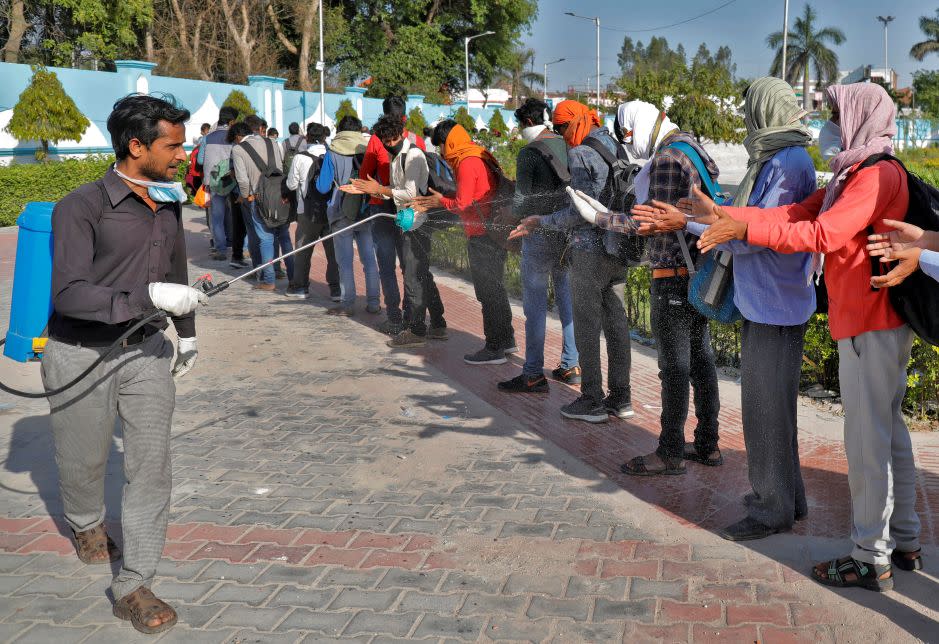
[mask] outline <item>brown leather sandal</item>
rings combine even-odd
[[[177,624],[177,614],[173,608],[158,598],[147,587],[141,587],[118,600],[113,607],[113,614],[123,620],[129,620],[135,629],[146,634],[156,634],[167,630]],[[149,622],[166,610],[171,614],[171,618],[156,626],[150,626]]]
[[[120,551],[108,535],[103,524],[99,525],[91,529],[79,532],[72,530],[76,546],[76,554],[83,563],[90,565],[103,565],[119,560],[122,556]],[[100,557],[104,553],[108,553],[108,558]]]

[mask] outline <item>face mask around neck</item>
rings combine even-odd
[[[546,125],[533,125],[535,126],[526,127],[521,130],[520,133],[522,137],[525,141],[530,142],[534,140],[546,129]]]
[[[829,120],[825,124],[820,131],[818,139],[818,144],[822,157],[829,162],[838,154],[842,151],[842,140],[840,126]]]
[[[186,202],[187,196],[181,182],[157,182],[140,180],[129,177],[118,170],[114,166],[114,172],[120,177],[136,185],[144,186],[148,188],[148,195],[154,202],[161,203],[170,203],[174,202],[181,203]]]

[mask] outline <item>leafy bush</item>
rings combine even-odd
[[[34,66],[31,82],[21,94],[18,101],[14,107],[12,116],[6,128],[8,132],[21,141],[38,140],[42,147],[36,151],[36,158],[41,161],[47,159],[49,143],[57,143],[62,140],[79,141],[90,122],[78,109],[74,102],[65,91],[56,74],[40,66]]]
[[[406,123],[406,128],[419,137],[423,137],[424,130],[428,125],[420,107],[415,106],[409,113]]]
[[[239,90],[233,90],[224,101],[222,106],[234,107],[239,112],[236,120],[241,121],[247,116],[256,114],[256,111],[247,96]]]
[[[358,118],[358,114],[350,99],[343,99],[341,102],[335,114],[335,121],[337,125],[345,116],[352,116]]]
[[[816,172],[830,172],[830,168],[828,163],[822,156],[818,145],[814,144],[807,147],[806,149],[812,159]]]
[[[508,127],[502,115],[501,110],[496,109],[493,114],[488,123],[488,129],[494,134],[504,136],[508,134]]]
[[[467,108],[461,105],[452,117],[455,121],[465,129],[468,133],[472,133],[475,128],[475,121],[469,113]]]

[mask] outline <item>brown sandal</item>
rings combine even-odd
[[[121,552],[107,534],[103,524],[99,525],[91,529],[79,532],[72,530],[76,546],[76,554],[82,562],[88,565],[100,565],[107,564],[121,559]],[[108,555],[107,559],[97,557],[105,551]]]
[[[114,603],[113,614],[123,620],[130,620],[134,628],[140,632],[147,634],[156,634],[169,629],[177,623],[177,614],[173,608],[158,598],[147,587],[141,587]],[[173,616],[157,626],[149,626],[149,622],[159,614],[168,610]]]

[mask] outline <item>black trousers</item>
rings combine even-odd
[[[481,303],[486,347],[495,350],[500,350],[514,344],[514,331],[512,327],[512,314],[504,284],[504,274],[507,251],[485,235],[468,237],[467,250],[471,274],[476,298]]]
[[[244,248],[247,232],[241,210],[241,204],[236,202],[235,199],[229,196],[229,206],[225,223],[227,236],[232,250],[232,259],[237,260],[244,259]]]
[[[425,335],[427,329],[425,321],[426,315],[429,309],[432,328],[446,327],[444,316],[444,307],[437,287],[430,269],[430,259],[432,236],[432,229],[423,227],[403,234],[404,274],[404,309],[409,311],[408,325],[412,332],[419,336]]]
[[[697,423],[694,434],[694,445],[699,454],[708,455],[718,447],[718,414],[720,407],[715,359],[710,344],[708,320],[689,303],[687,297],[689,281],[687,277],[652,279],[651,296],[651,324],[657,346],[662,408],[659,447],[657,452],[660,457],[680,458],[684,450],[684,426],[688,415],[689,393],[689,380],[694,390],[694,400]]]
[[[294,239],[296,248],[312,243],[328,232],[328,227],[322,222],[316,221],[305,213],[298,213]],[[290,288],[308,288],[310,280],[310,273],[311,259],[316,246],[311,247],[294,255],[295,264],[294,275]],[[332,292],[340,289],[339,268],[337,263],[332,238],[321,243],[327,259],[326,280]]]

